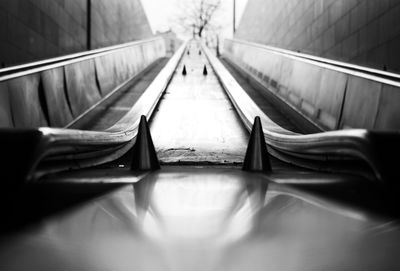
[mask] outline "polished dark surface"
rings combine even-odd
[[[400,247],[400,226],[395,220],[374,215],[365,210],[355,208],[337,201],[327,200],[313,193],[305,192],[284,184],[274,182],[274,176],[245,172],[239,169],[191,168],[174,167],[163,169],[138,180],[131,176],[132,184],[118,185],[88,190],[88,185],[75,185],[75,191],[81,191],[80,199],[62,212],[54,213],[47,219],[33,225],[28,229],[3,237],[0,249],[0,270],[25,270],[26,266],[31,270],[73,270],[267,270],[377,270],[396,270],[400,267],[397,254]],[[84,196],[85,186],[88,193]],[[330,178],[325,176],[326,183]]]

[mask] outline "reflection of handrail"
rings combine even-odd
[[[146,43],[161,39],[160,37],[144,40],[136,41],[117,45],[98,49],[89,51],[82,52],[64,56],[39,61],[7,68],[0,69],[0,82],[19,77],[39,72],[77,62],[97,57],[102,55],[106,55],[125,48],[135,46]]]
[[[400,82],[400,74],[393,73],[389,72],[349,63],[311,55],[308,54],[295,52],[293,51],[275,47],[246,41],[237,39],[226,39],[227,41],[239,43],[259,48],[288,56],[296,57],[298,59],[308,60],[313,62],[313,64],[329,65],[331,69],[341,68],[340,72],[343,72],[363,77],[362,74],[371,76],[374,78],[368,77],[365,77],[372,80],[379,78]],[[355,71],[358,74],[354,74]]]
[[[264,208],[268,206],[269,201],[278,196],[286,196],[297,199],[319,208],[324,209],[337,214],[354,219],[363,221],[373,217],[361,209],[342,203],[339,201],[335,201],[313,195],[312,193],[307,193],[301,190],[302,189],[297,189],[288,185],[271,182],[268,186],[268,192],[266,196],[265,203],[266,203]]]
[[[33,136],[35,144],[30,145],[31,151],[30,155],[35,156],[26,164],[17,168],[25,168],[25,172],[18,172],[19,181],[30,180],[34,175],[34,171],[39,162],[45,158],[51,165],[49,171],[56,170],[61,163],[61,168],[80,167],[91,166],[117,159],[125,153],[132,145],[137,132],[139,121],[141,115],[151,116],[156,105],[170,81],[177,66],[183,54],[186,44],[183,44],[177,51],[135,104],[132,108],[124,117],[111,127],[104,131],[85,131],[68,129],[48,128],[40,128],[36,130],[27,130],[26,132]],[[8,165],[2,165],[3,168],[0,174],[4,178],[14,177],[10,173],[4,172]],[[18,161],[12,161],[12,159],[7,161],[12,169]],[[14,129],[9,129],[1,132],[9,133],[12,138]],[[22,149],[19,155],[23,156],[28,150]],[[21,141],[26,139],[22,136]]]
[[[349,163],[347,159],[351,158],[365,161],[372,169],[377,179],[381,181],[393,181],[393,178],[397,178],[399,174],[391,155],[400,150],[400,132],[374,132],[362,129],[332,131],[328,132],[304,135],[295,133],[287,130],[279,126],[270,119],[256,104],[242,88],[216,57],[203,45],[205,52],[221,83],[238,112],[246,128],[250,131],[253,120],[256,116],[260,116],[264,130],[264,135],[267,143],[276,150],[283,152],[289,156],[317,161],[332,160],[339,161],[342,159],[344,163]],[[292,163],[297,164],[294,158]]]

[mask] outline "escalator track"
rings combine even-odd
[[[22,270],[29,266],[31,270],[55,269],[66,270],[80,269],[89,270],[109,269],[115,270],[259,270],[320,270],[328,267],[341,270],[368,270],[369,266],[396,270],[400,233],[397,218],[388,208],[391,202],[381,202],[385,195],[375,184],[380,183],[375,175],[372,183],[353,173],[328,173],[297,167],[307,161],[314,165],[321,160],[332,157],[333,161],[354,160],[353,150],[362,151],[363,145],[359,143],[366,131],[342,131],[325,134],[301,134],[301,127],[296,127],[276,112],[270,119],[247,95],[207,48],[194,42],[181,47],[169,61],[128,112],[113,124],[111,119],[82,119],[83,127],[99,131],[45,128],[30,132],[37,151],[32,157],[39,167],[33,167],[30,182],[9,189],[0,199],[0,211],[7,218],[1,229],[9,234],[0,244],[0,270]],[[260,116],[270,155],[281,157],[285,154],[288,163],[272,159],[272,172],[247,172],[239,169],[245,153],[249,133],[255,116]],[[129,169],[141,114],[149,120],[153,140],[163,168],[155,171],[136,172]],[[117,102],[99,109],[100,115],[107,114],[108,106],[119,106]],[[206,77],[202,72],[204,65],[209,69]],[[188,74],[182,76],[183,64]],[[326,171],[326,164],[319,169]]]

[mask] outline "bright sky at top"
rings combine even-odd
[[[151,26],[154,33],[157,31],[166,31],[170,29],[174,30],[173,23],[179,8],[181,2],[186,0],[141,0]],[[226,37],[232,36],[233,6],[233,0],[221,0],[221,6],[218,12],[218,19],[224,29],[222,34]],[[236,25],[238,25],[248,0],[236,0]]]

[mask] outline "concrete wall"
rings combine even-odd
[[[0,67],[8,66],[86,50],[88,48],[87,35],[88,7],[88,0],[0,0]],[[91,0],[91,39],[92,49],[145,38],[152,36],[152,32],[139,0]]]
[[[249,0],[249,1],[235,36],[237,38],[293,50],[367,66],[396,72],[400,72],[400,21],[400,1],[396,0]]]
[[[152,32],[140,0],[92,0],[92,40],[93,48],[97,48],[116,44],[128,41],[144,39],[152,36]]]

